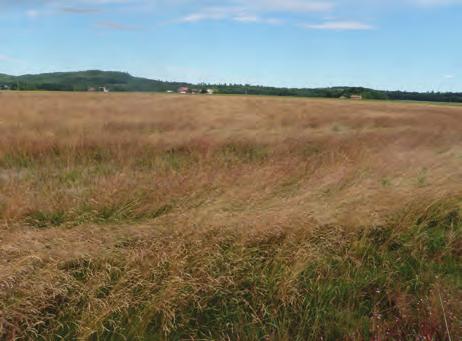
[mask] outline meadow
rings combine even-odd
[[[462,339],[462,107],[412,103],[240,96],[19,92],[2,92],[0,96],[0,340],[454,340]]]

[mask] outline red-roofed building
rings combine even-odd
[[[189,88],[187,87],[181,87],[178,89],[178,93],[182,94],[186,94],[189,93]]]

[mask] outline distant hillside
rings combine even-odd
[[[119,72],[112,72],[94,70],[89,71],[48,73],[33,75],[12,76],[0,74],[0,84],[7,85],[14,90],[39,90],[62,91],[88,91],[89,88],[107,87],[112,91],[139,91],[154,92],[159,91],[175,90],[180,86],[188,85],[187,83],[167,82],[136,77],[134,77],[127,73]]]
[[[202,88],[214,88],[218,93],[227,94],[241,94],[283,96],[332,98],[349,97],[353,95],[360,95],[365,99],[411,100],[420,101],[451,102],[462,102],[462,93],[451,93],[429,92],[424,93],[396,91],[384,91],[358,87],[342,87],[320,88],[284,88],[236,84],[192,84],[184,82],[173,82],[154,80],[132,76],[128,73],[108,71],[90,70],[89,71],[48,73],[43,74],[15,76],[0,74],[0,87],[5,85],[14,90],[37,90],[60,91],[87,91],[91,88],[107,87],[110,91],[123,92],[157,92],[174,91],[183,86]]]

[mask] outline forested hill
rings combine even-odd
[[[184,86],[200,89],[213,88],[217,93],[226,94],[239,94],[285,96],[308,97],[339,98],[343,96],[360,95],[366,99],[412,100],[421,101],[450,102],[462,102],[462,93],[420,92],[386,91],[376,90],[360,87],[300,88],[284,88],[237,84],[192,84],[185,82],[171,82],[134,77],[127,73],[90,70],[91,71],[48,73],[34,75],[12,76],[0,74],[0,88],[8,88],[12,90],[38,90],[61,91],[87,91],[92,88],[97,89],[104,86],[111,91],[126,92],[155,92],[176,91],[179,87]]]
[[[171,90],[175,90],[181,86],[187,86],[190,84],[175,82],[167,82],[136,77],[134,77],[127,73],[107,71],[91,70],[90,71],[72,72],[47,73],[32,75],[12,76],[0,74],[0,85],[6,85],[13,90],[39,90],[62,91],[87,91],[91,88],[107,87],[110,91],[136,91],[157,92]]]

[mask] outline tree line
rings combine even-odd
[[[282,96],[328,98],[348,98],[354,95],[358,95],[365,99],[386,100],[402,100],[444,102],[462,102],[462,93],[450,92],[425,92],[387,91],[377,90],[361,87],[300,88],[291,88],[260,86],[245,84],[193,84],[185,82],[171,82],[135,77],[123,72],[110,72],[95,70],[88,71],[52,73],[33,75],[16,76],[0,75],[0,86],[5,86],[12,90],[86,91],[104,86],[111,91],[120,92],[156,92],[175,91],[180,87],[185,86],[202,90],[210,88],[221,94]]]

